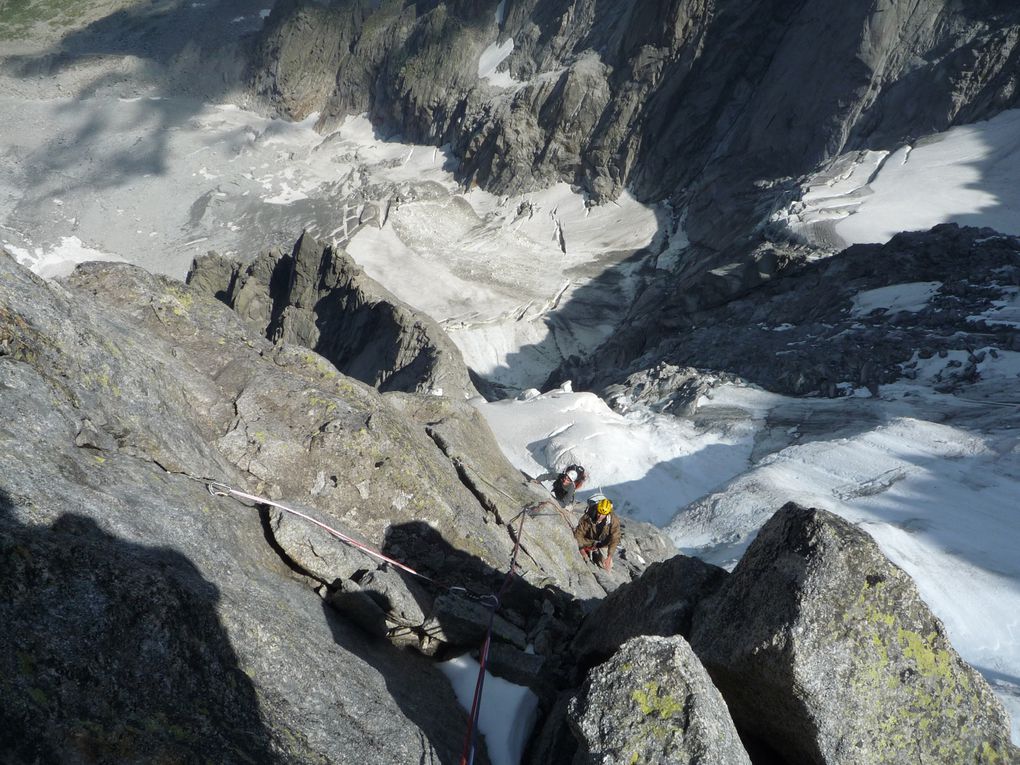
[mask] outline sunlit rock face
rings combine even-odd
[[[874,542],[862,531],[831,513],[787,503],[766,523],[732,574],[713,597],[699,604],[690,642],[722,692],[738,726],[794,763],[899,763],[912,757],[939,762],[1011,762],[1018,752],[1010,742],[1008,717],[982,677],[959,657],[946,638],[944,626],[930,612],[910,578],[883,556]]]
[[[824,5],[754,0],[723,4],[709,0],[661,0],[604,7],[593,0],[426,4],[337,2],[325,6],[305,0],[293,0],[277,5],[260,36],[252,65],[252,90],[292,119],[319,111],[323,124],[366,111],[392,131],[421,142],[450,143],[463,161],[462,178],[502,193],[565,180],[582,185],[598,199],[613,199],[627,186],[644,198],[676,197],[690,202],[691,240],[719,249],[746,235],[763,193],[754,186],[809,172],[820,162],[849,149],[890,147],[899,141],[988,117],[1016,103],[1019,11],[1006,2],[984,2],[957,9],[938,0],[876,8],[828,0]]]

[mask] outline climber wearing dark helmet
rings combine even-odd
[[[583,486],[586,478],[586,472],[582,466],[574,464],[569,466],[559,473],[551,472],[538,476],[535,480],[539,481],[554,480],[552,491],[556,499],[565,506],[573,504],[575,491]]]

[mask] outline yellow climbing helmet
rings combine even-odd
[[[588,499],[588,507],[594,507],[596,511],[599,515],[609,515],[613,510],[613,505],[611,501],[603,495],[597,494]]]

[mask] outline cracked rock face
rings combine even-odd
[[[382,391],[437,393],[459,398],[477,395],[458,349],[435,321],[407,306],[364,273],[343,250],[321,245],[311,235],[303,234],[288,256],[273,250],[262,253],[251,264],[230,263],[212,254],[195,260],[187,278],[189,284],[235,309],[253,329],[272,340],[308,347],[328,359],[340,371]]]
[[[516,193],[562,180],[584,187],[598,201],[612,200],[626,187],[646,199],[674,198],[689,205],[688,232],[693,242],[715,252],[746,240],[778,186],[843,152],[859,148],[883,148],[955,125],[985,119],[1017,103],[1020,15],[1014,4],[994,0],[956,5],[937,0],[875,6],[828,0],[818,3],[765,0],[661,0],[606,4],[591,0],[544,0],[436,3],[290,0],[277,4],[257,42],[251,63],[253,92],[292,119],[319,111],[323,125],[366,111],[389,131],[421,143],[450,144],[461,158],[464,184],[479,183],[495,193]]]
[[[572,762],[576,765],[605,765],[627,762],[711,763],[722,765],[750,765],[750,760],[743,747],[723,699],[686,641],[681,637],[646,637],[635,638],[625,643],[611,660],[593,670],[577,695],[567,706],[567,722],[580,747]]]
[[[130,760],[141,752],[219,761],[351,762],[448,761],[460,750],[462,714],[448,683],[428,658],[390,645],[412,645],[427,654],[447,641],[469,649],[477,634],[463,610],[438,608],[435,595],[466,584],[485,594],[503,577],[514,541],[506,524],[538,496],[502,456],[476,412],[465,403],[430,395],[381,393],[347,376],[309,349],[266,340],[233,311],[197,290],[124,264],[86,264],[62,283],[46,283],[0,253],[0,592],[0,626],[10,648],[1,659],[0,747],[25,761]],[[508,641],[545,647],[550,677],[580,613],[569,603],[606,592],[581,558],[561,517],[536,515],[524,527],[519,571],[500,611]],[[422,586],[288,514],[209,494],[208,478],[285,503],[420,569],[436,581]]]
[[[691,637],[692,646],[722,692],[738,726],[790,762],[866,765],[911,762],[1014,762],[1020,753],[1010,742],[1008,717],[982,677],[959,657],[947,639],[942,625],[921,599],[911,579],[882,555],[873,540],[853,525],[828,512],[786,504],[764,527],[717,594],[699,605]]]

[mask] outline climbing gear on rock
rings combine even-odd
[[[510,530],[515,542],[509,568],[498,592],[474,597],[463,587],[446,587],[448,591],[483,603],[491,609],[486,635],[479,654],[479,668],[460,765],[473,765],[477,741],[477,729],[485,675],[496,613],[517,569],[517,560],[521,545],[524,522],[530,512],[543,504],[525,507],[513,520],[521,519],[515,534]],[[437,585],[435,580],[304,513],[270,499],[238,490],[218,481],[203,479],[192,479],[202,481],[211,495],[247,500],[256,504],[270,506],[302,519],[317,526],[342,542],[415,576]]]

